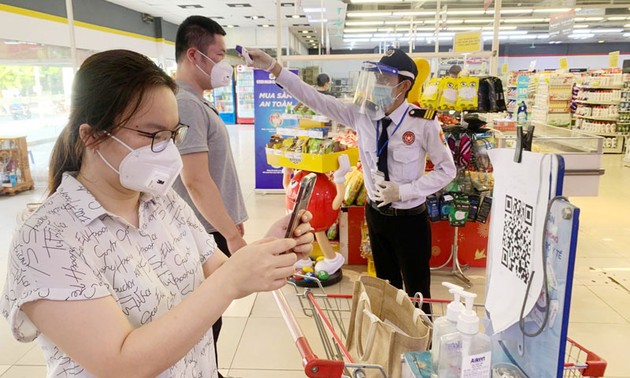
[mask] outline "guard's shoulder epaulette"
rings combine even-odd
[[[437,112],[433,109],[427,109],[415,108],[410,110],[408,114],[412,117],[424,119],[431,120],[435,119]]]

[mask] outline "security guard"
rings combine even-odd
[[[377,62],[364,62],[359,77],[353,103],[346,104],[330,96],[323,95],[286,69],[261,50],[249,49],[249,53],[253,61],[252,66],[272,73],[276,78],[276,82],[293,96],[317,112],[356,130],[358,135],[360,155],[368,197],[366,208],[366,217],[377,277],[389,280],[392,285],[405,290],[411,296],[420,291],[425,298],[430,298],[430,281],[431,231],[426,209],[425,200],[427,196],[443,188],[456,176],[456,168],[433,110],[420,109],[406,101],[406,95],[413,85],[418,70],[412,59],[400,49],[391,49]],[[428,153],[435,168],[425,175],[425,165]],[[428,314],[429,306],[422,306]]]

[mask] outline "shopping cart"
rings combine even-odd
[[[313,277],[302,276],[306,279],[311,279],[319,285],[315,290],[308,288],[300,288],[294,284],[290,283],[294,288],[304,315],[314,320],[326,358],[320,358],[313,351],[296,320],[282,291],[278,290],[273,292],[274,297],[301,356],[306,376],[313,378],[339,378],[343,377],[364,378],[367,370],[380,372],[382,377],[388,378],[382,366],[356,362],[345,347],[352,302],[352,294],[330,294],[326,293],[320,281]],[[603,377],[607,364],[602,358],[571,339],[567,338],[565,357],[564,377]],[[432,316],[436,318],[445,314],[446,305],[451,301],[440,299],[423,299],[421,295],[417,295],[411,300],[420,303],[424,302],[431,303],[432,311]],[[484,306],[476,304],[475,308],[480,318],[485,316]]]

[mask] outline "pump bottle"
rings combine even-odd
[[[457,327],[457,332],[452,333],[442,336],[440,343],[440,352],[438,366],[438,376],[441,378],[491,378],[491,341],[488,335],[479,332],[479,319],[473,307],[476,294],[465,292],[461,292],[461,296],[465,298],[466,306],[465,310],[461,311],[458,318]]]
[[[449,292],[454,296],[454,300],[447,305],[446,315],[436,319],[433,323],[433,331],[431,348],[432,366],[433,372],[437,374],[437,367],[439,362],[440,348],[440,340],[442,336],[458,331],[456,330],[459,313],[464,309],[464,305],[460,301],[460,295],[464,288],[449,282],[442,282],[442,285],[449,288]]]

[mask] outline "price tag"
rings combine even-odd
[[[535,60],[531,60],[533,61],[529,62],[529,71],[532,72],[536,69],[536,62]]]
[[[618,67],[619,63],[619,56],[620,52],[618,51],[614,51],[609,53],[609,67]]]
[[[560,58],[560,69],[563,70],[568,70],[568,61],[566,57],[562,58]]]
[[[529,67],[529,71],[532,72],[535,70],[536,62],[536,60],[532,60],[530,63]]]

